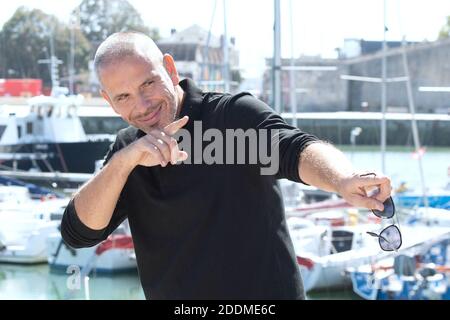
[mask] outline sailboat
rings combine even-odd
[[[6,118],[0,118],[0,128],[4,129],[0,136],[0,156],[2,160],[2,166],[14,170],[48,172],[93,173],[95,169],[95,161],[104,157],[112,140],[104,137],[88,137],[84,131],[76,109],[82,104],[82,96],[70,97],[63,95],[49,97],[43,96],[34,97],[29,100],[30,113],[26,116],[21,118],[17,117],[13,114]]]
[[[450,232],[437,237],[426,246],[421,246],[386,259],[382,260],[375,264],[369,264],[354,268],[351,272],[352,283],[354,292],[364,299],[369,300],[450,300],[450,286],[448,281],[450,272]]]
[[[421,157],[418,156],[419,170],[422,190],[408,197],[408,193],[395,196],[398,204],[409,207],[420,205],[425,207],[421,209],[413,209],[413,212],[408,214],[407,225],[402,228],[403,238],[407,241],[414,241],[418,243],[410,247],[405,246],[396,254],[386,259],[381,260],[376,263],[369,263],[365,265],[348,269],[352,282],[354,292],[363,298],[371,300],[380,299],[390,300],[395,299],[450,299],[450,290],[446,274],[450,271],[448,264],[449,259],[450,221],[446,216],[446,210],[434,209],[430,208],[430,199],[434,204],[443,201],[446,206],[448,194],[438,197],[435,203],[432,194],[425,184],[425,179]],[[415,115],[415,109],[406,51],[405,37],[403,43],[402,57],[410,112],[413,137],[416,152],[420,153],[422,149],[420,143]],[[384,36],[382,70],[382,108],[383,114],[382,127],[382,162],[384,171],[385,160],[386,130],[385,120],[386,104],[386,41]],[[384,22],[384,35],[386,32],[386,26]],[[384,11],[387,5],[384,1]],[[409,235],[405,231],[412,231]]]
[[[60,223],[60,218],[56,213],[67,205],[68,198],[56,198],[56,197],[37,199],[32,198],[28,189],[26,186],[12,185],[0,186],[0,262],[27,264],[42,263],[47,262],[47,237],[51,234],[58,231],[58,227]]]
[[[92,247],[79,249],[74,249],[65,244],[61,236],[60,232],[54,232],[47,237],[47,244],[46,259],[48,262],[50,270],[55,271],[59,270],[65,272],[70,266],[77,266],[82,270],[83,276],[87,276],[92,272],[107,274],[112,274],[133,271],[137,271],[137,265],[132,238],[126,220],[104,241]]]

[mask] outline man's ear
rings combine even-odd
[[[172,82],[175,86],[179,84],[180,80],[175,64],[173,57],[169,54],[164,54],[163,59],[164,67],[169,75],[172,81]]]
[[[105,99],[115,112],[117,114],[119,114],[114,105],[115,104],[113,104],[111,99],[107,93],[107,92],[102,89],[100,89],[100,93],[104,99]]]

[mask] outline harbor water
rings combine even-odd
[[[28,266],[8,264],[0,264],[0,299],[131,299],[138,300],[145,298],[138,277],[137,272],[110,276],[91,274],[88,283],[79,283],[77,288],[69,290],[73,284],[73,275],[62,272],[58,273],[50,272],[47,264]],[[413,155],[411,148],[396,149],[388,149],[386,156],[386,174],[392,177],[394,186],[405,181],[410,188],[420,188],[420,179],[418,161]],[[447,170],[450,165],[450,148],[429,148],[422,157],[426,182],[428,187],[444,187],[448,182]],[[344,151],[352,161],[357,169],[364,170],[381,170],[381,156],[379,150],[374,148],[358,148],[354,153],[351,147],[342,147]],[[360,299],[352,292],[351,287],[343,290],[336,291],[327,290],[320,292],[314,292],[307,295],[308,299]]]

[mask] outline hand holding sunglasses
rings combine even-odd
[[[395,224],[392,224],[382,230],[379,234],[372,232],[366,232],[370,235],[378,238],[381,249],[385,251],[397,251],[401,247],[402,243],[402,238],[400,230]],[[394,217],[395,213],[395,208],[394,201],[390,195],[383,203],[384,209],[380,210],[372,209],[372,213],[376,216],[383,219],[390,219]],[[374,196],[380,191],[376,189],[371,191],[370,190],[371,194],[367,196]],[[366,173],[368,174],[359,175],[362,177],[371,175],[376,176],[376,173]],[[398,219],[397,217],[397,225],[398,223]]]

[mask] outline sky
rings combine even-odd
[[[145,23],[150,27],[159,29],[162,37],[169,36],[171,28],[182,30],[196,23],[207,30],[211,27],[212,34],[221,35],[224,29],[224,16],[223,3],[226,2],[227,29],[228,37],[236,37],[236,44],[240,54],[240,65],[246,78],[259,77],[265,68],[265,59],[273,55],[273,0],[167,0],[163,1],[149,0],[128,0],[141,15]],[[335,49],[343,46],[344,39],[351,38],[370,40],[383,40],[383,0],[281,0],[281,20],[282,58],[304,55],[320,55],[326,58],[336,57]],[[387,40],[401,40],[404,34],[409,41],[435,40],[441,28],[446,22],[446,16],[450,16],[450,0],[386,0],[386,10]],[[38,8],[47,13],[55,15],[62,21],[67,21],[72,11],[82,0],[17,0],[15,1],[3,1],[0,13],[0,27],[10,18],[18,7],[22,5],[32,8]],[[213,19],[213,10],[215,1],[217,5]]]

